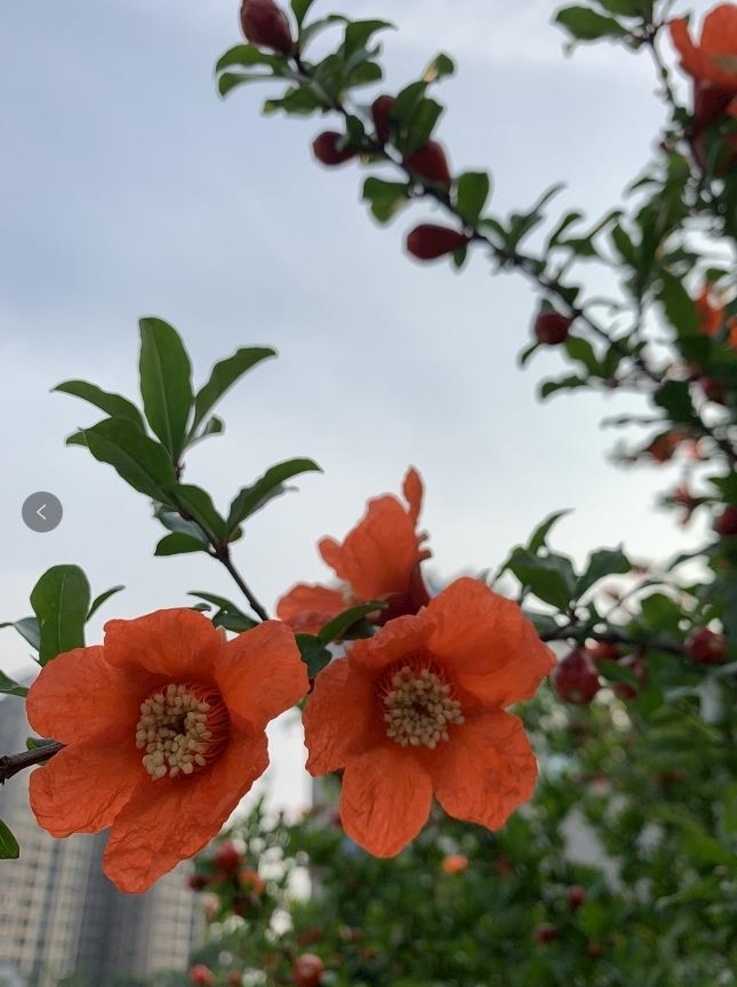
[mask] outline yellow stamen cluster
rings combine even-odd
[[[188,684],[170,683],[152,693],[140,706],[140,716],[136,729],[136,747],[145,751],[141,762],[154,780],[169,776],[190,775],[206,766],[220,751],[224,737],[223,720],[227,725],[227,714],[219,694],[213,689],[204,689]]]
[[[460,702],[452,698],[452,690],[438,669],[431,667],[413,667],[407,663],[393,669],[381,692],[384,710],[383,717],[387,725],[387,736],[403,747],[412,746],[425,746],[433,750],[438,743],[449,739],[447,725],[464,723]]]

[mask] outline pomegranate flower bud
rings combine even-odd
[[[344,139],[344,134],[333,131],[326,131],[319,134],[312,143],[313,152],[318,161],[327,166],[334,166],[342,164],[355,157],[356,152],[339,146]]]
[[[452,183],[452,178],[444,151],[441,145],[435,141],[429,140],[410,155],[404,160],[405,167],[417,177],[426,181],[439,183],[449,189]]]
[[[553,310],[542,310],[538,314],[533,325],[533,333],[538,342],[547,345],[560,345],[566,341],[573,319]]]
[[[597,693],[600,687],[600,682],[595,664],[586,650],[582,648],[577,648],[566,657],[560,661],[550,674],[550,679],[553,690],[565,702],[581,705],[588,705]]]
[[[406,247],[410,254],[421,260],[432,260],[454,252],[468,243],[468,237],[464,234],[446,227],[434,224],[421,224],[413,229],[407,236]]]
[[[240,11],[240,17],[243,34],[249,42],[285,55],[292,54],[295,48],[288,19],[284,11],[272,0],[243,0]]]
[[[395,97],[386,94],[378,96],[371,105],[371,114],[376,134],[378,140],[384,143],[389,139],[390,133],[390,120],[391,112],[396,101]]]

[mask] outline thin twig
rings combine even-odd
[[[4,784],[9,779],[22,770],[45,761],[63,749],[65,745],[57,742],[50,742],[33,749],[14,754],[0,756],[0,784]]]

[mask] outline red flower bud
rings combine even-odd
[[[596,668],[592,659],[585,649],[577,648],[555,666],[550,675],[551,685],[556,694],[566,702],[581,705],[589,704],[599,689],[600,683]]]
[[[568,888],[568,901],[571,911],[577,911],[584,903],[586,899],[586,893],[584,888],[579,885],[574,885]]]
[[[717,534],[724,537],[737,535],[737,506],[731,505],[727,505],[721,513],[715,518],[713,526]]]
[[[232,841],[227,841],[220,844],[215,851],[215,863],[218,869],[226,875],[234,873],[241,865],[245,856],[242,851],[236,847]]]
[[[558,312],[547,310],[542,310],[538,314],[533,325],[533,334],[540,343],[547,345],[558,345],[564,343],[568,336],[573,319]]]
[[[717,664],[723,662],[726,652],[726,639],[724,635],[713,632],[707,628],[700,628],[691,632],[685,642],[686,653],[691,660],[698,664]]]
[[[272,0],[243,0],[240,11],[240,16],[242,31],[248,41],[256,45],[287,55],[291,54],[295,48],[288,19],[284,11]]]
[[[311,953],[305,953],[298,955],[292,967],[292,976],[296,987],[318,987],[321,981],[322,975],[325,969],[323,961],[316,955]]]
[[[550,923],[541,923],[534,928],[534,937],[536,942],[542,945],[546,945],[555,939],[557,935],[557,928]]]
[[[200,891],[205,889],[212,881],[212,876],[202,873],[193,873],[188,878],[187,883],[189,888],[195,891]]]
[[[406,247],[409,253],[421,260],[432,260],[454,252],[468,243],[468,236],[457,231],[443,226],[433,224],[421,224],[413,229],[407,236]]]
[[[371,106],[371,113],[377,138],[383,143],[389,139],[391,126],[390,115],[396,101],[395,97],[388,95],[381,95],[374,100]]]
[[[727,403],[725,386],[721,381],[705,376],[700,376],[698,383],[706,399],[718,404],[724,405]]]
[[[189,977],[192,983],[201,987],[207,987],[215,983],[215,976],[209,968],[202,964],[198,964],[189,969]]]
[[[426,181],[439,183],[448,188],[452,185],[452,178],[444,151],[441,145],[435,141],[429,140],[410,155],[404,160],[404,166],[417,177]]]
[[[622,656],[621,650],[618,645],[612,643],[599,641],[586,645],[586,649],[594,661],[604,660],[607,661],[619,661]]]
[[[345,135],[334,131],[327,131],[319,134],[312,143],[313,152],[318,161],[327,166],[335,166],[346,162],[355,157],[356,152],[341,146]]]

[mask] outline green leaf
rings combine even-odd
[[[571,560],[564,556],[553,554],[546,556],[535,555],[523,549],[516,549],[512,554],[508,567],[524,587],[544,602],[563,610],[567,609],[575,594],[576,579]]]
[[[419,101],[402,130],[395,138],[394,142],[396,147],[406,156],[427,142],[431,137],[437,123],[444,110],[443,106],[433,99],[424,98]],[[396,103],[392,110],[392,118],[396,113]]]
[[[625,16],[651,18],[653,10],[653,0],[597,0],[600,6],[611,13]]]
[[[155,499],[168,502],[163,489],[176,481],[173,464],[166,450],[158,443],[144,434],[130,421],[120,418],[109,418],[88,429],[83,430],[67,440],[68,444],[84,444],[97,460],[111,465],[121,477],[134,489]]]
[[[694,420],[695,413],[689,390],[689,386],[687,381],[670,380],[665,382],[654,394],[653,399],[656,404],[666,410],[674,423],[688,423]]]
[[[31,616],[12,622],[6,622],[0,623],[0,629],[7,627],[13,627],[37,653],[40,648],[40,632],[37,617]]]
[[[576,596],[579,597],[602,578],[615,574],[623,574],[631,571],[632,566],[630,561],[621,549],[602,549],[592,553],[589,559],[586,570],[579,577],[576,584]]]
[[[308,634],[296,634],[295,639],[301,655],[302,661],[306,663],[309,678],[314,679],[322,669],[326,667],[332,659],[332,654],[319,638]]]
[[[218,77],[217,86],[219,95],[224,98],[233,90],[245,84],[270,80],[273,76],[265,72],[224,72]]]
[[[43,665],[61,653],[84,646],[84,627],[90,608],[90,587],[86,576],[82,569],[73,565],[57,565],[46,571],[38,581],[31,592],[30,601],[37,618],[40,632],[39,662]]]
[[[117,585],[110,588],[97,596],[92,602],[89,609],[86,620],[89,621],[99,608],[111,597],[125,588],[123,585]]]
[[[352,21],[347,23],[342,47],[345,60],[348,61],[353,53],[366,46],[375,33],[382,30],[394,29],[394,25],[388,21],[380,20],[366,20],[362,21]]]
[[[566,30],[577,41],[594,41],[606,36],[615,37],[621,37],[627,34],[626,30],[613,18],[599,14],[588,8],[576,6],[571,6],[558,11],[552,21],[558,24]]]
[[[600,363],[592,345],[589,341],[581,337],[573,336],[569,335],[565,341],[564,346],[569,356],[574,360],[584,365],[591,375],[597,377],[601,375],[601,370]]]
[[[18,842],[9,827],[0,819],[0,859],[17,859],[20,854],[20,850]]]
[[[309,459],[293,459],[276,465],[267,470],[265,474],[249,487],[242,488],[231,504],[226,526],[228,536],[243,521],[264,506],[269,500],[286,492],[283,482],[295,476],[308,471],[323,471],[316,463]]]
[[[28,689],[15,681],[0,671],[0,693],[14,695],[20,697],[25,697],[28,693]],[[7,625],[2,624],[0,627]]]
[[[257,626],[259,622],[246,615],[237,605],[228,599],[214,594],[198,591],[194,591],[187,594],[203,600],[216,607],[217,611],[212,620],[214,626],[220,626],[239,633]]]
[[[455,63],[446,53],[439,53],[430,63],[422,74],[422,82],[429,84],[454,74],[455,70]]]
[[[310,115],[319,110],[326,110],[329,104],[324,97],[313,89],[302,86],[290,88],[282,98],[265,100],[262,111],[266,116],[281,110],[289,115]]]
[[[216,64],[215,71],[220,72],[233,66],[239,66],[247,68],[262,65],[281,68],[287,65],[289,61],[286,57],[267,52],[254,45],[248,44],[240,44],[226,51],[220,58]]]
[[[191,376],[191,362],[179,334],[171,325],[160,319],[151,317],[139,320],[141,346],[139,363],[140,385],[145,416],[152,430],[170,454],[173,461],[177,463],[184,448],[188,423],[193,403]]]
[[[301,27],[305,17],[315,0],[290,0],[290,5],[296,19],[298,26]]]
[[[456,188],[456,209],[463,220],[472,225],[477,221],[487,201],[490,190],[490,179],[487,172],[465,172],[459,176]]]
[[[193,520],[216,540],[220,542],[224,541],[226,534],[226,524],[224,520],[216,509],[208,492],[203,489],[193,485],[178,484],[170,488],[170,495],[172,500],[185,516],[184,520]],[[198,538],[194,532],[183,532],[191,537]]]
[[[551,514],[536,528],[531,537],[528,547],[530,553],[537,555],[540,549],[546,546],[546,542],[547,536],[555,524],[563,517],[572,511],[569,509],[564,509]]]
[[[572,390],[581,388],[587,386],[587,379],[574,375],[570,375],[557,380],[548,380],[541,383],[539,392],[542,400],[556,392],[562,390]]]
[[[548,249],[558,244],[562,237],[569,227],[583,218],[584,214],[579,211],[570,211],[564,215],[549,236],[548,241]]]
[[[518,356],[518,365],[523,368],[535,352],[539,349],[541,344],[536,340],[535,340],[527,346]]]
[[[386,608],[387,604],[382,601],[370,601],[364,604],[347,609],[323,626],[317,636],[325,644],[335,641],[340,641],[346,636],[346,632],[352,628],[368,614]]]
[[[308,25],[301,27],[299,37],[300,45],[303,50],[319,33],[332,26],[338,23],[344,24],[348,23],[348,18],[342,15],[332,14],[312,22]]]
[[[255,366],[264,360],[276,355],[276,351],[268,347],[239,348],[232,356],[220,361],[213,366],[209,379],[198,391],[194,398],[194,418],[190,432],[191,436],[215,405],[238,379]]]
[[[346,88],[354,88],[379,82],[383,77],[383,71],[378,63],[366,60],[350,69],[347,76],[346,83]]]
[[[374,177],[369,177],[364,181],[362,196],[363,201],[369,202],[372,215],[380,222],[387,222],[401,209],[408,204],[410,187],[409,183],[388,182]]]
[[[664,272],[661,277],[660,299],[663,305],[668,322],[676,329],[679,336],[696,336],[700,334],[700,322],[695,303],[686,290],[681,280]]]
[[[52,391],[66,393],[80,398],[92,404],[102,410],[111,417],[127,419],[137,426],[141,432],[146,432],[143,419],[137,407],[128,400],[120,395],[104,391],[95,385],[81,380],[70,380],[57,385]]]
[[[201,540],[185,534],[175,532],[164,536],[157,544],[154,555],[158,557],[197,552],[208,552],[208,546]]]

